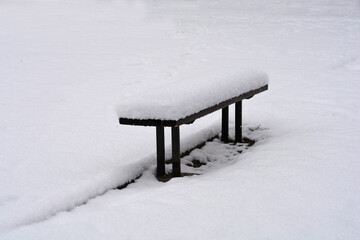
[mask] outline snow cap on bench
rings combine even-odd
[[[250,91],[264,86],[268,84],[268,77],[264,72],[252,70],[246,70],[228,73],[221,71],[216,71],[212,70],[210,71],[193,74],[189,73],[176,77],[176,80],[166,82],[161,87],[157,87],[147,89],[139,95],[133,95],[127,98],[120,103],[117,108],[117,112],[119,117],[135,119],[149,119],[172,120],[178,120],[212,106]]]

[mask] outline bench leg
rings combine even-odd
[[[226,142],[228,142],[228,137],[229,121],[229,107],[227,106],[222,109],[222,127],[221,131],[222,131],[221,137],[221,141]]]
[[[173,177],[180,177],[181,175],[180,155],[180,135],[179,126],[174,126],[176,127],[172,127],[172,157],[173,173]]]
[[[165,176],[165,159],[164,134],[164,127],[162,126],[156,126],[156,137],[157,155],[157,175],[158,177],[162,177]]]
[[[242,101],[240,101],[235,103],[235,142],[242,142]]]

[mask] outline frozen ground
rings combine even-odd
[[[37,1],[1,0],[0,8],[0,239],[293,239],[358,239],[360,235],[360,124],[359,120],[360,86],[360,1],[321,0],[317,1],[250,1],[166,1],[160,0],[138,1]],[[201,175],[176,179],[166,183],[157,182],[153,175],[155,156],[155,129],[119,126],[115,109],[119,102],[171,82],[189,72],[200,74],[213,69],[221,70],[230,67],[260,69],[270,76],[270,90],[244,102],[244,124],[252,129],[262,125],[256,133],[260,141],[230,162],[219,159],[218,164]],[[184,148],[218,132],[219,112],[180,129]],[[143,176],[124,190],[109,190],[136,177],[145,170]]]

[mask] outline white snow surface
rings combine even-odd
[[[129,97],[118,106],[118,116],[133,119],[146,119],[175,120],[181,119],[240,95],[264,86],[268,84],[268,76],[263,72],[252,70],[245,70],[232,73],[232,68],[219,67],[219,69],[211,69],[203,72],[197,71],[191,72],[187,72],[177,75],[175,79],[161,87],[152,89],[148,89],[140,94]]]
[[[95,0],[1,0],[0,5],[0,239],[314,239],[360,239],[360,109],[360,3],[356,0],[341,1],[335,0],[273,0],[269,1],[251,0],[200,0],[196,1],[136,0],[111,1]],[[230,75],[241,69],[260,69],[268,74],[272,84],[268,90],[243,103],[244,135],[259,140],[254,146],[231,158],[225,156],[238,150],[214,142],[191,154],[212,162],[199,170],[202,175],[173,179],[165,184],[155,180],[155,128],[124,126],[118,123],[118,104],[145,93],[167,85],[186,84],[182,76],[203,76],[218,71],[222,75],[227,68]],[[181,128],[181,146],[183,150],[219,133],[221,112],[216,112]],[[123,190],[111,190],[141,175],[140,179]],[[167,158],[171,152],[169,130],[166,134]],[[231,108],[231,131],[233,135],[233,108]]]

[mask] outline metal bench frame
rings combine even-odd
[[[165,150],[164,127],[171,127],[172,141],[172,169],[173,167],[172,177],[181,177],[180,148],[180,125],[193,123],[197,119],[218,110],[222,109],[222,117],[221,140],[228,143],[229,121],[229,105],[235,103],[235,142],[242,142],[242,100],[251,98],[256,94],[268,90],[268,85],[265,85],[259,88],[242,94],[238,96],[222,102],[181,119],[177,120],[146,119],[141,119],[119,118],[119,124],[145,126],[156,126],[156,137],[157,159],[157,177],[165,177]]]

